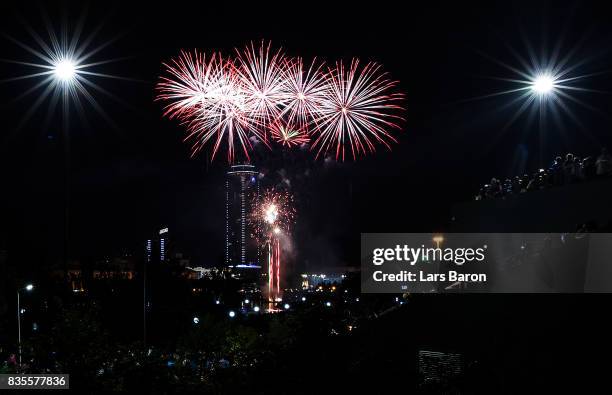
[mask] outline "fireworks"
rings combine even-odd
[[[218,54],[207,55],[197,51],[193,53],[182,51],[178,57],[163,65],[165,72],[157,85],[157,100],[164,101],[164,116],[177,120],[188,129],[185,140],[192,142],[192,155],[197,154],[209,141],[213,141],[213,159],[222,145],[226,145],[228,162],[233,162],[237,144],[248,161],[253,139],[268,145],[268,135],[275,142],[287,148],[308,144],[312,140],[318,156],[333,149],[337,159],[344,160],[346,146],[355,160],[359,155],[374,152],[376,143],[388,147],[397,139],[391,134],[393,129],[399,129],[402,94],[395,91],[397,82],[391,80],[378,64],[371,63],[359,68],[359,61],[354,59],[347,70],[340,61],[332,69],[315,60],[306,67],[302,58],[289,58],[280,50],[272,51],[271,44],[262,41],[258,47],[252,43],[243,50],[236,50],[235,58],[225,58]]]
[[[290,231],[295,217],[295,209],[293,203],[293,198],[291,194],[285,191],[268,190],[261,196],[254,196],[255,202],[253,206],[255,209],[249,216],[249,221],[253,226],[255,234],[253,235],[260,243],[264,243],[272,238],[281,234],[287,235]]]
[[[260,136],[255,113],[242,90],[242,79],[234,72],[234,63],[223,58],[219,53],[208,58],[196,51],[192,54],[183,51],[180,56],[168,64],[164,64],[169,76],[162,77],[157,87],[159,92],[158,99],[170,102],[165,107],[165,115],[171,118],[177,118],[187,129],[186,141],[192,141],[192,155],[197,154],[208,141],[214,140],[213,159],[225,138],[227,144],[227,158],[232,163],[234,156],[234,146],[237,141],[248,159],[248,152],[251,147],[249,136]]]
[[[288,241],[295,216],[295,210],[292,195],[285,191],[268,190],[261,196],[254,196],[255,201],[254,210],[249,216],[249,221],[253,226],[255,232],[253,236],[264,249],[267,257],[268,277],[268,284],[267,288],[268,298],[271,303],[281,297],[281,257],[282,245]]]
[[[240,88],[252,114],[257,118],[261,125],[265,125],[278,118],[285,99],[285,91],[286,81],[284,77],[285,58],[280,50],[271,55],[270,50],[271,42],[266,45],[263,41],[257,50],[253,44],[242,51],[235,50],[237,54],[235,72],[241,82]]]
[[[270,125],[270,132],[274,140],[284,146],[291,147],[309,143],[310,139],[308,133],[301,129],[296,125],[292,123],[286,123],[282,120],[278,120]]]
[[[359,69],[359,60],[353,59],[349,68],[345,69],[344,65],[341,61],[337,63],[336,68],[329,71],[328,86],[325,99],[320,110],[321,116],[317,121],[318,137],[312,147],[319,147],[316,155],[328,151],[330,147],[335,147],[335,157],[345,159],[345,146],[349,146],[353,157],[375,151],[374,143],[378,142],[390,148],[389,142],[396,142],[395,138],[390,134],[389,130],[401,128],[398,123],[402,118],[391,111],[402,109],[397,103],[404,98],[401,93],[386,93],[392,91],[396,84],[381,72],[381,66],[374,63],[368,63],[363,68]]]
[[[307,71],[305,70],[302,58],[298,58],[286,67],[285,75],[286,79],[285,97],[286,97],[285,107],[282,114],[286,117],[288,123],[296,124],[299,129],[306,130],[311,126],[312,120],[317,118],[326,98],[326,93],[329,88],[327,74],[322,72],[324,64],[313,61]]]
[[[169,102],[164,108],[164,116],[168,116],[171,119],[176,118],[183,119],[195,114],[198,108],[203,102],[208,92],[214,90],[215,79],[217,78],[218,66],[217,56],[214,53],[208,60],[205,55],[196,51],[192,53],[181,51],[180,57],[174,59],[169,63],[162,63],[168,72],[168,76],[162,76],[157,87],[159,92],[158,99]]]

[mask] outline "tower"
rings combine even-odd
[[[259,195],[259,174],[254,165],[243,164],[239,165],[232,165],[226,173],[226,208],[225,249],[225,266],[236,265],[259,265],[259,250],[257,244],[252,237],[253,231],[247,217],[253,210]]]

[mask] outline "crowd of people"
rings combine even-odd
[[[551,187],[580,182],[597,178],[609,177],[612,176],[612,156],[606,148],[602,148],[600,155],[596,157],[591,156],[583,158],[580,158],[570,153],[566,154],[564,158],[560,156],[556,157],[548,169],[540,169],[536,172],[530,175],[517,176],[503,180],[495,178],[491,179],[490,183],[484,185],[479,191],[475,198],[479,200],[497,198]]]

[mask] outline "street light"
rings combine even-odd
[[[17,288],[17,301],[18,335],[18,356],[19,370],[21,373],[22,367],[22,355],[21,334],[21,318],[22,310],[20,306],[20,290],[24,290],[29,292],[33,290],[34,288],[33,284],[28,284],[21,288]]]
[[[66,59],[61,60],[53,65],[53,70],[55,78],[61,82],[65,83],[69,83],[75,79],[77,74],[75,62],[67,57]]]
[[[554,89],[556,85],[555,82],[556,82],[554,78],[548,74],[540,74],[535,77],[532,82],[531,87],[534,94],[541,96],[547,95],[551,93]]]
[[[432,240],[436,243],[437,248],[440,248],[440,242],[441,244],[444,240],[444,237],[441,235],[435,235]]]

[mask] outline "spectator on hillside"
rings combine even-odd
[[[534,173],[532,177],[530,178],[526,188],[527,191],[532,191],[538,189],[538,173]]]
[[[583,181],[584,180],[589,180],[595,177],[596,171],[595,160],[594,162],[593,157],[589,156],[589,157],[584,158],[581,165],[582,172],[581,172]]]
[[[539,171],[530,175],[525,173],[522,177],[518,176],[511,178],[507,178],[502,181],[496,178],[492,178],[490,184],[485,184],[476,196],[476,200],[489,199],[503,197],[513,194],[523,193],[529,191],[543,189],[553,186],[558,186],[566,184],[590,180],[596,177],[612,176],[612,157],[606,148],[603,148],[596,161],[592,156],[583,159],[571,153],[566,154],[565,159],[558,155],[547,169],[539,169]]]
[[[528,174],[524,174],[522,178],[521,185],[521,193],[523,193],[527,191],[527,188],[530,182],[530,178],[529,178]]]
[[[582,160],[580,157],[576,156],[574,158],[574,182],[577,182],[582,180],[582,169],[581,164],[582,166]]]
[[[506,178],[504,181],[503,186],[503,196],[512,194],[513,190],[512,180],[510,178]]]
[[[513,194],[517,194],[521,192],[522,186],[521,179],[519,176],[515,176],[512,181],[512,192]]]
[[[564,184],[563,183],[563,160],[561,156],[557,156],[553,162],[549,170],[551,176],[551,180],[552,184],[556,186]]]
[[[502,193],[502,187],[500,183],[496,178],[491,178],[491,182],[488,186],[486,193],[486,197],[489,198],[493,198],[500,197]]]
[[[596,164],[595,162],[596,172],[597,176],[607,176],[612,175],[612,156],[608,152],[607,148],[602,148],[601,154],[597,159]]]
[[[570,153],[568,153],[565,160],[563,164],[564,183],[571,183],[575,181],[577,173],[576,170],[576,165],[574,155]]]

